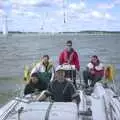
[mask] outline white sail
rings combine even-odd
[[[2,23],[3,21],[3,35],[8,35],[8,26],[7,21],[7,17],[8,16],[4,15],[3,15],[2,19],[3,17]]]

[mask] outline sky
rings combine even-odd
[[[99,30],[116,31],[120,31],[120,0],[0,0],[0,30],[1,32],[4,21],[4,17],[7,16],[8,26],[9,31],[13,31],[38,32],[51,32],[68,31],[72,31],[93,30]]]

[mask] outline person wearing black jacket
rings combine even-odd
[[[33,73],[30,78],[30,79],[29,83],[25,86],[24,93],[24,95],[30,94],[36,92],[40,92],[46,89],[46,87],[47,87],[45,83],[44,83],[37,78],[39,78],[38,73]]]
[[[69,81],[68,81],[64,78],[65,74],[65,71],[60,68],[58,69],[56,69],[55,78],[49,85],[47,89],[48,90],[43,91],[37,99],[38,101],[42,101],[46,99],[47,97],[51,96],[52,101],[59,102],[76,102],[78,105],[80,101],[80,97],[78,93],[77,93],[75,88],[73,84]]]

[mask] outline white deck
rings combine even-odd
[[[31,97],[27,98],[18,98],[14,100],[11,101],[0,109],[0,120],[120,120],[120,97],[117,97],[115,93],[109,88],[103,88],[102,84],[101,83],[97,83],[95,86],[93,91],[91,95],[86,95],[84,90],[82,89],[78,90],[81,100],[81,101],[78,107],[77,106],[75,103],[69,102],[68,103],[62,102],[56,102],[52,103],[48,102],[44,102],[32,101]],[[64,68],[61,68],[66,70],[70,69],[74,70],[74,66],[69,68],[69,66],[65,67],[66,66],[61,66]],[[76,81],[79,82],[80,80]],[[92,111],[92,115],[91,113]],[[85,114],[86,112],[86,116]]]

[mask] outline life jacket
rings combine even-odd
[[[98,65],[94,65],[94,64],[90,62],[87,66],[89,69],[92,69],[96,71],[100,71],[103,70],[103,64],[101,63]]]
[[[95,65],[90,62],[87,67],[90,69],[93,69],[95,71],[95,75],[99,75],[104,76],[104,67],[102,63],[100,63],[97,65]]]
[[[45,69],[45,72],[49,72],[50,70],[53,66],[54,65],[50,62],[49,62]]]
[[[30,77],[30,76],[32,69],[39,63],[37,62],[35,63],[33,63],[32,66],[29,66],[25,65],[24,70],[24,82],[25,80],[28,84]],[[49,63],[46,68],[45,72],[49,72],[50,70],[53,66],[52,62],[49,62]]]
[[[73,59],[74,54],[74,50],[73,50],[69,53],[66,49],[64,52],[64,58],[65,62],[71,64],[71,63]]]
[[[26,65],[25,64],[24,71],[24,81],[26,81],[28,83],[30,79],[30,74],[32,69],[30,69],[32,68],[28,66]]]
[[[110,80],[111,81],[115,79],[115,69],[113,65],[110,65],[106,67],[105,72],[105,78],[106,80]]]

